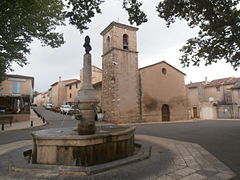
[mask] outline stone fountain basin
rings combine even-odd
[[[89,166],[104,163],[123,158],[133,155],[134,149],[134,137],[135,127],[109,126],[105,126],[97,130],[95,134],[91,135],[78,135],[78,132],[73,128],[56,128],[44,130],[37,131],[32,133],[33,141],[32,159],[32,163],[43,164],[59,165],[76,166]]]

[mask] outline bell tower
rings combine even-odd
[[[118,123],[137,122],[140,120],[140,101],[139,82],[138,59],[137,45],[136,34],[138,28],[114,22],[113,22],[100,33],[103,37],[103,44],[102,67],[103,71],[102,78],[102,107],[105,112],[107,120]]]

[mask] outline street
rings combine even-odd
[[[163,137],[171,139],[196,143],[200,145],[212,154],[235,172],[238,176],[233,179],[240,179],[240,124],[240,120],[199,120],[197,121],[185,122],[167,123],[145,124],[137,125],[136,134],[142,134],[159,137]],[[27,140],[31,139],[31,132],[36,130],[59,127],[71,127],[76,126],[76,120],[71,119],[71,116],[67,116],[47,110],[41,108],[37,108],[38,112],[45,118],[48,123],[47,125],[42,127],[30,129],[22,130],[0,133],[0,144],[5,144],[22,140]]]
[[[163,137],[178,140],[196,143],[200,145],[204,148],[211,153],[235,172],[238,176],[233,179],[240,179],[240,121],[238,120],[204,120],[195,122],[175,123],[166,123],[147,125],[138,125],[136,133],[140,134],[153,135],[151,136]]]

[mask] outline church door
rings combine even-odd
[[[198,118],[197,107],[193,107],[193,118]]]
[[[169,106],[165,104],[163,105],[161,111],[162,109],[162,121],[170,121],[170,113]]]

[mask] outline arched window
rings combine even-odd
[[[128,36],[129,35],[125,34],[123,36],[123,49],[128,49]]]

